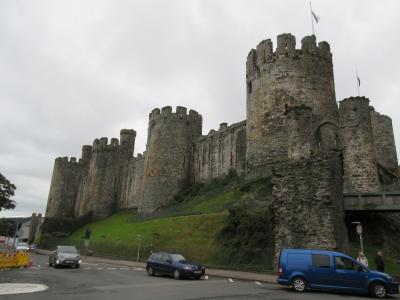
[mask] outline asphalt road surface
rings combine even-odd
[[[41,266],[22,270],[6,270],[0,273],[0,284],[7,283],[42,284],[49,286],[47,290],[28,294],[10,295],[0,295],[0,299],[25,300],[62,300],[67,299],[98,300],[109,299],[113,300],[126,299],[143,300],[166,299],[176,300],[183,299],[274,299],[278,300],[301,299],[350,299],[368,299],[367,297],[323,292],[309,292],[301,294],[295,293],[291,289],[272,284],[261,283],[252,281],[230,281],[224,278],[212,278],[201,280],[176,280],[166,277],[149,277],[144,269],[119,265],[105,264],[82,264],[80,269],[59,268],[55,269],[48,267],[46,255],[33,255],[34,265]],[[398,295],[388,299],[400,299]]]

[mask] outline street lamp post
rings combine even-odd
[[[143,237],[142,235],[138,235],[137,234],[136,239],[138,239],[139,244],[138,245],[137,260],[138,263],[140,259],[140,252],[141,244],[141,240]]]
[[[363,234],[363,229],[361,224],[362,223],[358,221],[356,222],[352,222],[352,224],[356,224],[356,231],[359,236],[360,242],[360,246],[361,252],[365,253],[364,252],[363,241],[362,232]]]

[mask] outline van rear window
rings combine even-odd
[[[313,266],[315,268],[330,268],[330,256],[328,255],[313,254],[312,256]]]

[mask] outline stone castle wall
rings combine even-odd
[[[225,123],[220,124],[219,131],[211,130],[207,136],[203,136],[196,141],[194,145],[194,163],[193,167],[194,179],[195,182],[205,182],[211,178],[215,178],[223,176],[229,173],[230,170],[234,170],[239,174],[243,174],[245,170],[246,162],[246,122],[243,121],[229,126]]]
[[[347,249],[348,243],[342,196],[341,163],[338,153],[333,152],[314,155],[306,159],[290,160],[277,164],[273,169],[273,200],[275,223],[275,251],[276,257],[282,247],[291,248],[327,249],[343,251]]]

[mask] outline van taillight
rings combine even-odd
[[[279,276],[283,275],[283,269],[281,268],[278,269],[278,274]]]

